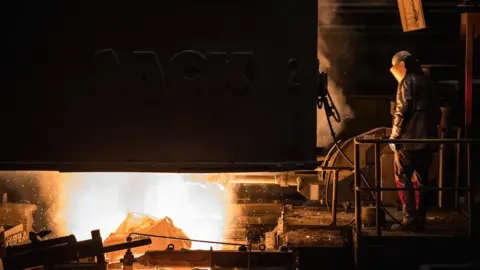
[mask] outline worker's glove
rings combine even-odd
[[[395,144],[391,143],[389,145],[392,151],[395,152],[397,151],[396,146]],[[396,139],[393,137],[388,138],[391,140],[392,140]]]
[[[389,144],[390,147],[393,152],[396,152],[396,148],[394,144]]]

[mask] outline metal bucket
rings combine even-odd
[[[376,210],[375,206],[365,206],[361,208],[361,215],[362,223],[363,227],[372,227],[376,226]],[[380,210],[380,226],[384,226],[385,224],[385,213],[381,208]]]

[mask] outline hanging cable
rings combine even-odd
[[[354,166],[353,162],[349,159],[343,151],[338,144],[336,140],[336,135],[334,131],[330,117],[332,117],[337,123],[341,122],[340,114],[328,90],[328,77],[326,72],[319,72],[319,76],[318,81],[320,89],[319,90],[319,96],[317,100],[317,105],[318,109],[324,109],[328,125],[330,130],[331,136],[333,139],[334,145],[338,150],[339,152],[352,167]],[[392,219],[394,223],[398,224],[404,228],[414,232],[418,231],[404,225],[399,221],[384,207],[382,202],[379,207],[384,211],[386,215]],[[365,184],[367,188],[372,189],[366,178],[360,170],[359,174]],[[370,192],[373,198],[376,199],[376,195],[371,189]],[[347,226],[356,221],[354,217],[347,225]],[[328,194],[328,188],[329,180],[326,186],[326,194]],[[327,206],[327,209],[329,209],[328,202],[326,202]]]

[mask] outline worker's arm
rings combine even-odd
[[[405,125],[405,119],[412,107],[413,96],[412,95],[412,85],[411,78],[407,77],[399,85],[397,91],[396,105],[393,118],[393,125],[391,134],[390,139],[396,139],[401,136]]]

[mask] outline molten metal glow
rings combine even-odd
[[[120,173],[68,173],[61,176],[60,183],[58,208],[56,215],[56,223],[61,225],[64,234],[74,233],[78,240],[91,239],[90,230],[99,229],[104,240],[110,233],[114,232],[126,217],[128,212],[144,213],[159,218],[167,216],[171,218],[175,226],[181,229],[192,239],[216,241],[223,241],[223,237],[229,201],[229,193],[222,185],[205,181],[195,180],[186,175],[176,174]],[[192,249],[208,249],[213,245],[193,242]]]

